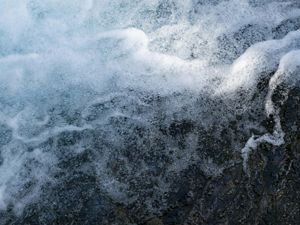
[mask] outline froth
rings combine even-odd
[[[79,140],[73,150],[63,147],[69,145],[60,139],[60,135],[66,139],[77,132],[96,130],[99,137],[105,131],[115,143],[104,144],[98,151],[104,151],[109,147],[123,142],[118,133],[124,134],[133,127],[126,127],[126,121],[131,119],[137,124],[142,124],[152,132],[153,108],[125,94],[118,97],[118,93],[149,93],[161,97],[167,97],[180,92],[183,96],[187,93],[199,97],[196,108],[210,115],[210,104],[202,102],[201,98],[209,98],[215,106],[219,103],[213,99],[232,99],[228,108],[235,109],[239,103],[237,91],[249,91],[249,100],[259,80],[266,76],[272,76],[279,66],[278,72],[271,81],[266,110],[268,114],[279,112],[273,106],[271,97],[275,84],[282,74],[291,74],[299,67],[299,51],[293,51],[299,47],[300,31],[287,34],[283,39],[273,40],[272,29],[287,18],[299,16],[299,9],[289,10],[290,4],[269,1],[259,4],[250,4],[247,0],[217,1],[158,1],[126,1],[120,0],[108,1],[80,0],[70,1],[3,0],[0,4],[0,139],[1,148],[0,169],[0,210],[12,204],[19,210],[37,196],[42,186],[54,182],[53,174],[61,157],[77,154],[82,151],[82,146],[89,147],[89,135],[84,136],[85,140]],[[116,198],[122,198],[122,188],[126,190],[125,184],[110,177],[104,173],[110,153],[104,152],[95,163],[98,175],[103,177],[103,187]],[[280,121],[277,121],[276,133],[264,135],[255,140],[251,137],[242,152],[246,163],[251,149],[264,141],[276,144],[282,143]],[[219,174],[223,171],[210,160],[204,160],[203,169],[210,175]],[[179,111],[184,103],[190,106],[190,99],[182,98],[185,103],[179,102],[174,105],[167,102],[165,110]],[[182,156],[182,166],[175,162],[170,170],[179,170],[188,165],[190,156],[195,156],[193,151],[189,156]],[[200,122],[206,125],[215,118],[206,118],[198,111],[190,113],[198,117]],[[96,104],[103,110],[101,119],[91,119]],[[221,120],[224,113],[220,112],[217,119]],[[241,46],[240,39],[247,40]],[[292,80],[290,75],[283,79]],[[241,32],[245,36],[237,36]],[[191,145],[191,151],[196,149]]]

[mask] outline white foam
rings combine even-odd
[[[259,79],[261,79],[262,73],[266,74],[275,72],[283,56],[296,48],[300,47],[300,31],[295,31],[287,35],[284,39],[280,40],[272,40],[256,44],[252,46],[241,56],[232,64],[231,70],[218,92],[233,92],[239,88],[246,89],[254,89]]]
[[[273,116],[275,124],[273,134],[268,133],[263,135],[259,137],[252,136],[247,142],[242,150],[243,163],[244,169],[247,173],[248,169],[247,163],[250,153],[257,148],[259,144],[264,143],[268,143],[277,146],[284,144],[284,138],[285,134],[281,126],[280,115],[280,109],[275,107],[272,98],[274,92],[278,86],[283,84],[287,85],[292,86],[299,82],[300,60],[300,50],[293,50],[282,56],[279,63],[278,69],[275,73],[270,80],[269,85],[269,91],[267,96],[265,105],[265,109],[267,116]],[[288,37],[295,36],[296,33],[292,33]],[[293,42],[293,40],[289,40],[289,43]],[[288,93],[280,93],[284,95]]]
[[[241,56],[231,65],[225,65],[216,58],[218,48],[218,36],[236,31],[236,29],[251,24],[257,24],[270,27],[291,16],[299,16],[299,10],[287,11],[288,5],[281,3],[264,3],[257,7],[251,7],[246,0],[221,1],[215,5],[206,0],[201,7],[191,0],[184,1],[176,0],[169,1],[151,0],[134,1],[116,0],[75,0],[71,1],[47,0],[43,1],[31,0],[0,0],[0,122],[10,128],[13,138],[0,149],[4,161],[0,166],[0,209],[4,209],[9,203],[14,203],[18,209],[30,202],[41,185],[51,178],[51,171],[55,166],[57,160],[55,154],[37,145],[64,132],[80,131],[95,128],[88,124],[70,124],[66,117],[71,117],[78,111],[82,111],[88,115],[91,104],[104,100],[98,97],[131,89],[142,92],[147,91],[160,95],[169,95],[175,92],[183,92],[187,90],[198,96],[204,93],[208,96],[223,96],[241,89],[254,89],[262,72],[275,70],[282,56],[299,47],[300,35],[299,31],[291,33],[281,40],[269,41],[254,45]],[[254,148],[260,142],[265,141],[275,144],[281,143],[282,134],[278,131],[278,136],[268,134],[255,140],[251,138],[243,151],[243,155],[247,160],[250,148]],[[299,52],[292,52],[282,59],[281,70],[297,68]],[[122,183],[106,176],[103,185],[118,197],[122,196],[118,188]],[[35,180],[37,186],[25,197],[16,197],[28,179]],[[99,176],[105,170],[107,155],[101,162],[97,162]],[[39,161],[39,166],[26,169],[24,165],[32,159]],[[217,173],[217,167],[209,160],[205,168],[216,168],[208,173]],[[111,115],[125,115],[120,112],[111,112]],[[269,101],[267,109],[271,112],[272,105]],[[189,158],[183,157],[183,162],[188,164]],[[136,120],[143,123],[143,117]],[[131,100],[124,97],[123,102]],[[28,151],[29,146],[35,150]]]

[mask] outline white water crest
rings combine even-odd
[[[136,124],[147,128],[149,141],[155,136],[153,119],[158,114],[152,104],[140,101],[151,93],[163,98],[178,93],[184,95],[188,92],[193,98],[186,97],[176,103],[166,101],[165,111],[166,117],[181,110],[183,105],[191,106],[189,113],[205,126],[209,127],[213,120],[222,121],[231,116],[227,111],[221,112],[215,117],[208,117],[203,113],[215,115],[211,110],[212,105],[197,99],[200,95],[206,98],[228,100],[228,108],[233,110],[240,107],[246,110],[261,78],[272,76],[264,108],[266,116],[274,115],[276,124],[274,132],[252,137],[235,150],[241,152],[246,170],[250,152],[263,142],[279,145],[284,142],[284,134],[280,125],[279,110],[272,102],[273,91],[282,83],[295,86],[300,63],[300,32],[297,28],[275,29],[287,20],[292,20],[300,17],[299,1],[201,0],[51,0],[0,0],[0,184],[0,210],[4,210],[11,204],[17,213],[40,196],[43,187],[53,184],[59,184],[59,179],[53,175],[59,170],[58,164],[64,155],[75,155],[91,147],[89,134],[83,137],[71,148],[65,149],[58,146],[59,136],[74,132],[87,133],[91,130],[99,130],[99,139],[106,143],[101,146],[101,151],[94,161],[100,179],[99,184],[115,199],[126,202],[124,194],[121,190],[126,190],[126,185],[120,181],[113,178],[105,171],[110,149],[122,146],[124,140],[117,135],[129,133],[132,127],[115,128],[111,123],[120,123],[119,118],[129,118]],[[184,169],[196,156],[195,137],[191,134],[189,138],[189,155],[183,156],[168,169],[170,173]],[[208,174],[220,174],[222,170],[209,159],[207,165],[214,165],[213,169],[206,169]],[[99,104],[104,110],[100,113],[93,108]],[[248,97],[240,99],[239,92],[246,93]],[[172,149],[174,144],[171,140],[167,148]],[[167,184],[161,183],[160,188],[168,188]],[[185,114],[178,114],[179,119],[184,119]],[[241,32],[245,36],[237,36]]]

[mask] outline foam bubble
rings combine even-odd
[[[300,35],[299,31],[283,35],[283,39],[274,40],[274,28],[283,21],[300,15],[299,9],[281,1],[269,1],[250,3],[246,0],[218,1],[145,0],[141,1],[107,0],[100,1],[88,0],[63,1],[53,0],[42,1],[32,0],[2,0],[0,10],[0,141],[1,148],[0,175],[0,210],[12,204],[17,212],[38,197],[41,188],[49,183],[55,182],[54,176],[58,162],[74,155],[79,155],[92,145],[89,141],[96,135],[103,142],[96,155],[94,162],[98,176],[103,178],[100,185],[116,199],[125,199],[126,182],[119,181],[106,172],[111,150],[121,146],[125,137],[134,125],[143,126],[151,139],[155,136],[154,119],[160,110],[164,111],[168,122],[174,119],[171,115],[176,114],[181,121],[187,116],[181,113],[183,106],[191,107],[189,113],[209,128],[212,120],[225,121],[230,115],[225,112],[211,112],[220,99],[233,99],[227,107],[234,111],[239,103],[236,93],[241,90],[255,90],[258,81],[264,76],[268,76],[279,68],[271,83],[266,109],[269,114],[275,110],[270,99],[276,82],[282,74],[292,74],[299,66],[299,44]],[[256,139],[250,137],[242,154],[247,162],[250,149],[265,141],[276,145],[282,143],[282,134],[280,128],[280,120],[277,127],[272,135],[266,134]],[[196,157],[196,148],[190,140],[190,156],[179,155],[182,165],[174,158],[169,172],[177,172],[186,168],[192,157]],[[167,98],[179,93],[185,97],[179,98],[178,102],[165,100],[165,106],[150,105],[140,100],[148,97],[149,93],[160,98]],[[219,175],[223,171],[209,159],[204,161],[202,169],[211,175]],[[170,149],[176,147],[172,140],[167,140]],[[291,75],[285,75],[284,79],[292,80]],[[97,107],[103,109],[99,113]],[[160,184],[167,188],[167,184]]]

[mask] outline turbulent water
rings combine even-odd
[[[183,180],[182,173],[193,174],[193,166],[199,167],[198,173],[214,178],[222,176],[224,170],[238,164],[243,177],[250,177],[248,165],[251,154],[262,143],[279,146],[285,143],[285,133],[280,122],[280,107],[273,102],[277,86],[284,86],[282,95],[287,96],[289,87],[299,84],[300,52],[300,5],[298,0],[89,0],[0,0],[0,213],[0,224],[144,224],[154,216],[159,217],[169,210],[170,203],[177,202],[171,197],[176,190],[176,182]],[[118,211],[121,206],[126,208],[125,212],[112,215],[108,213]],[[269,129],[260,122],[265,120],[274,125]],[[164,218],[164,224],[184,224],[178,220],[173,223]],[[153,224],[163,224],[155,219]]]

